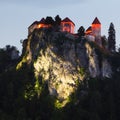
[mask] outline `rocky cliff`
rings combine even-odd
[[[25,62],[29,66],[33,66],[35,78],[36,78],[37,83],[42,84],[43,82],[47,83],[49,91],[50,94],[56,96],[59,101],[63,101],[65,105],[67,101],[69,96],[77,89],[77,85],[83,81],[85,79],[91,77],[95,78],[96,77],[111,77],[112,72],[111,67],[108,61],[107,56],[109,56],[109,54],[105,53],[105,50],[94,43],[89,41],[83,37],[76,36],[66,32],[62,32],[56,31],[51,28],[47,29],[42,29],[36,30],[30,35],[28,37],[23,43],[23,57],[19,64],[17,65],[17,69],[19,69]],[[40,87],[38,84],[34,84],[36,89]],[[41,80],[42,77],[42,82]]]

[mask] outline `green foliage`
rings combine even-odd
[[[119,116],[117,116],[118,112],[116,112],[116,109],[119,109],[119,104],[118,100],[120,87],[119,76],[116,76],[116,81],[111,79],[112,80],[108,79],[101,80],[97,78],[96,79],[90,78],[87,83],[82,83],[78,84],[78,88],[76,92],[69,98],[69,101],[67,105],[63,107],[61,103],[57,100],[49,95],[47,84],[40,84],[38,85],[42,85],[42,90],[39,98],[37,96],[33,94],[37,92],[34,88],[34,83],[32,80],[32,75],[29,79],[29,77],[31,74],[30,69],[24,69],[27,67],[25,67],[18,71],[12,70],[11,72],[3,74],[0,77],[0,81],[2,85],[0,83],[0,92],[2,104],[1,102],[0,106],[1,110],[0,114],[0,118],[4,120],[13,120],[17,118],[18,120],[25,119],[33,119],[38,120],[36,119],[57,120],[61,119],[70,120],[68,119],[74,120],[85,119],[89,120],[93,119],[98,120],[112,119],[117,120],[116,117],[119,118]],[[27,100],[24,96],[25,91],[27,95]],[[3,79],[4,77],[4,83],[3,81],[2,77]],[[115,86],[115,88],[112,87]],[[12,107],[12,112],[11,110]]]
[[[18,54],[19,52],[16,47],[8,45],[7,44],[5,48],[1,48],[0,51],[0,73],[3,72],[11,67],[10,65],[13,65],[11,66],[16,65],[16,61],[17,63],[18,59],[12,59],[12,51],[15,50]]]
[[[31,99],[35,96],[35,92],[33,86],[31,84],[27,84],[26,87],[24,95],[24,98],[28,100],[33,100]]]
[[[81,67],[78,69],[79,74],[83,77],[85,74],[85,68]]]
[[[55,108],[60,109],[64,106],[62,106],[63,103],[58,100],[56,100],[54,104],[55,104]]]
[[[83,81],[76,80],[76,91],[68,97],[68,102],[63,108],[63,103],[54,97],[49,95],[48,87],[48,83],[43,81],[42,77],[38,77],[34,76],[34,70],[33,66],[29,66],[25,63],[23,63],[22,67],[16,71],[15,67],[14,66],[6,71],[0,73],[0,120],[107,120],[119,120],[120,118],[119,114],[120,112],[120,93],[119,95],[120,87],[120,54],[119,52],[109,57],[109,61],[111,61],[112,68],[113,72],[113,74],[112,78],[106,78],[102,79],[98,78],[87,78]],[[79,72],[82,76],[87,73],[86,72],[84,68],[80,68]],[[100,50],[98,49],[97,53]]]

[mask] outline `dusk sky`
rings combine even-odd
[[[120,0],[18,0],[0,0],[0,48],[2,48],[9,44],[15,46],[20,50],[22,49],[22,45],[20,42],[21,38],[22,40],[26,38],[27,38],[28,32],[28,28],[35,20],[39,21],[42,17],[50,16],[54,18],[58,14],[63,20],[65,17],[69,17],[75,24],[76,25],[75,29],[76,33],[77,31],[80,26],[84,26],[86,30],[89,26],[90,26],[96,16],[97,16],[100,21],[102,25],[102,35],[106,35],[107,38],[108,34],[108,29],[111,22],[115,25],[117,46],[120,44]]]

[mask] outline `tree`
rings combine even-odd
[[[60,24],[61,26],[61,19],[58,14],[55,18],[55,29],[56,31],[60,31],[61,27]]]
[[[58,14],[55,18],[56,25],[60,25],[61,23],[61,19]]]
[[[47,15],[45,22],[47,24],[49,24],[54,25],[54,21],[52,17],[48,16]]]
[[[101,37],[102,45],[102,47],[106,49],[107,47],[107,41],[108,41],[105,35]]]
[[[78,30],[78,34],[80,37],[85,35],[85,29],[82,25]]]
[[[108,31],[108,50],[111,52],[115,52],[116,50],[115,43],[116,45],[115,32],[114,25],[115,24],[111,23]]]
[[[19,57],[19,52],[15,46],[6,45],[5,48],[0,48],[0,72],[1,72],[8,68],[8,65],[10,68],[11,65],[16,63]]]

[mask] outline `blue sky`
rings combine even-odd
[[[2,48],[9,44],[15,46],[20,50],[22,49],[22,45],[20,42],[21,39],[23,39],[27,38],[28,30],[27,30],[29,25],[36,20],[40,20],[42,17],[51,16],[54,18],[58,14],[62,19],[66,17],[68,17],[74,22],[76,26],[75,30],[77,31],[80,26],[84,26],[86,30],[90,25],[96,16],[97,16],[100,21],[102,24],[102,35],[106,35],[107,38],[108,34],[108,29],[111,22],[114,24],[116,32],[116,37],[117,47],[120,43],[120,13],[119,15],[120,7],[120,0],[33,0],[6,0],[0,0],[0,29],[0,48]]]

